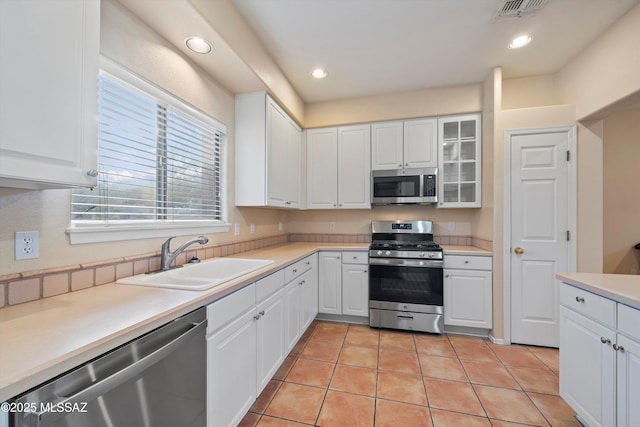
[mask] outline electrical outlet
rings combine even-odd
[[[278,224],[278,230],[281,231],[283,230],[283,224],[284,223],[280,222]]]
[[[255,224],[250,224],[250,234],[254,234],[255,232]]]
[[[239,236],[240,234],[240,224],[234,224],[234,234],[235,236]]]
[[[329,222],[329,229],[331,230],[335,230],[336,224],[334,221],[330,221],[332,222]]]
[[[15,232],[15,260],[34,259],[39,257],[39,235],[38,231],[30,231],[26,232]]]
[[[455,231],[456,225],[456,223],[454,222],[448,222],[448,230],[451,231]]]

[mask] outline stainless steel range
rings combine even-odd
[[[372,241],[369,253],[369,298],[370,326],[437,333],[443,333],[443,255],[441,247],[433,241],[433,225],[431,221],[372,221]]]

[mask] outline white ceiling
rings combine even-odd
[[[501,0],[231,0],[257,34],[305,102],[311,102],[439,86],[481,82],[495,66],[502,66],[504,78],[530,76],[556,72],[634,5],[638,0],[550,0],[546,7],[535,16],[495,23],[493,19]],[[534,38],[530,45],[520,50],[507,50],[507,44],[515,35],[530,32]],[[318,66],[325,67],[330,75],[322,81],[316,81],[310,77],[311,69]]]
[[[503,77],[510,78],[553,73],[560,69],[640,0],[551,0],[543,10],[534,16],[494,23],[494,16],[502,0],[230,0],[252,28],[305,103],[433,87],[481,82],[495,66],[503,66]],[[196,33],[212,37],[214,44],[222,48],[213,55],[189,55],[204,69],[234,93],[261,90],[262,83],[248,68],[238,72],[242,59],[218,43],[219,35],[187,0],[118,0],[178,48],[188,54],[184,45],[184,35]],[[530,45],[520,50],[509,50],[506,46],[513,37],[524,32],[530,32],[534,38]],[[315,80],[310,75],[313,67],[325,67],[330,74],[324,80]],[[230,73],[230,64],[236,65]]]

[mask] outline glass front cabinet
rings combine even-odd
[[[481,114],[476,114],[444,117],[438,119],[439,196],[438,207],[447,208],[470,208],[481,207]]]

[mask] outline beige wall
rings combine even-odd
[[[640,36],[640,4],[638,4],[620,19],[605,33],[574,59],[558,73],[557,85],[562,94],[564,103],[570,103],[576,105],[576,117],[580,120],[587,118],[602,118],[598,112],[610,105],[640,90],[640,55],[638,51]]]
[[[482,84],[477,84],[470,85],[441,87],[372,96],[305,104],[305,114],[304,127],[309,128],[389,120],[478,112],[482,110]]]
[[[227,156],[227,192],[229,199],[228,222],[241,224],[241,236],[234,237],[232,232],[207,235],[212,242],[228,242],[278,234],[278,223],[282,221],[286,233],[286,213],[274,210],[242,208],[233,208],[234,122],[234,96],[206,75],[166,41],[139,21],[118,3],[111,0],[103,0],[101,23],[101,50],[103,54],[189,102],[227,125],[228,133]],[[156,252],[164,239],[152,239],[94,244],[71,245],[65,231],[70,222],[70,190],[30,191],[0,188],[0,275],[110,259],[125,256]],[[14,261],[14,232],[37,230],[40,234],[40,258],[33,260]],[[250,223],[256,224],[256,234],[249,234]],[[178,242],[186,240],[186,236],[177,238]]]
[[[633,248],[636,244],[640,243],[640,200],[638,186],[640,182],[640,110],[632,110],[618,113],[604,119],[603,170],[604,175],[603,208],[603,216],[604,220],[603,239],[604,264],[603,269],[604,273],[638,274],[640,270],[640,251]]]
[[[555,75],[545,75],[543,76],[537,76],[504,80],[502,83],[502,108],[506,110],[562,104],[563,103],[557,89],[557,80]]]

